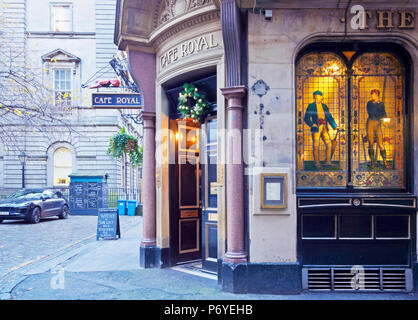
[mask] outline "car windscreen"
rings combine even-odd
[[[31,199],[40,199],[42,195],[42,190],[20,190],[8,196],[7,199],[18,199],[22,198]]]

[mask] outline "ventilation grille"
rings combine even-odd
[[[307,286],[308,290],[317,291],[325,290],[328,291],[332,290],[336,291],[340,290],[347,291],[403,291],[407,291],[407,282],[406,269],[374,268],[356,268],[313,268],[307,269]]]

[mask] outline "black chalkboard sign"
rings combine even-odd
[[[118,208],[99,208],[98,211],[97,235],[97,240],[114,240],[119,239],[121,235],[120,230],[120,225],[119,221]]]

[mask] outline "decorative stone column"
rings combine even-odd
[[[143,209],[143,227],[142,238],[140,244],[140,267],[145,268],[151,268],[160,267],[160,259],[159,250],[156,245],[156,188],[155,173],[156,169],[155,152],[156,108],[156,91],[155,87],[156,75],[156,57],[154,53],[142,51],[128,44],[124,50],[128,52],[129,66],[130,72],[142,95],[143,103],[142,117],[143,121],[143,166],[142,170],[143,174],[143,187],[142,191]]]
[[[227,148],[226,182],[227,188],[227,251],[224,258],[225,262],[235,264],[247,262],[247,256],[245,252],[244,213],[244,178],[243,155],[242,147],[243,143],[243,135],[242,116],[244,108],[244,101],[247,89],[243,86],[238,86],[221,89],[221,91],[227,100],[228,133]]]
[[[223,41],[225,49],[226,87],[220,90],[227,100],[227,117],[228,121],[227,128],[228,135],[227,146],[226,183],[226,205],[227,251],[223,258],[219,282],[222,286],[223,291],[238,293],[247,293],[247,272],[247,255],[245,249],[245,240],[244,187],[244,172],[242,147],[243,143],[242,121],[247,89],[243,84],[241,70],[243,66],[241,59],[243,55],[241,48],[241,40],[243,36],[241,28],[241,16],[240,11],[235,0],[221,0],[220,5]]]
[[[143,147],[143,188],[142,192],[143,198],[143,230],[142,239],[140,245],[140,266],[144,268],[151,268],[156,267],[155,251],[156,247],[156,194],[155,171],[155,119],[156,117],[155,112],[142,111],[143,129],[144,134],[143,139],[144,142]]]

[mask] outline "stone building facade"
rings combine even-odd
[[[382,292],[389,290],[410,291],[417,289],[416,202],[417,179],[416,126],[418,60],[417,49],[416,2],[365,1],[238,1],[232,0],[210,1],[138,1],[120,0],[117,5],[116,44],[128,53],[131,71],[141,90],[146,102],[144,110],[144,231],[140,247],[141,267],[165,267],[200,259],[204,270],[217,273],[219,283],[225,291],[267,293],[297,293],[303,290],[371,290]],[[190,83],[205,94],[212,109],[198,123],[184,119],[178,108],[178,97],[184,94],[183,83]]]
[[[0,13],[3,25],[8,32],[0,34],[4,43],[13,43],[13,49],[20,53],[19,60],[14,62],[38,73],[41,83],[56,91],[65,92],[70,98],[71,111],[67,111],[62,117],[71,130],[63,130],[58,123],[54,130],[48,130],[48,134],[42,134],[26,127],[24,123],[8,123],[14,132],[17,143],[13,145],[3,145],[0,152],[0,188],[12,189],[22,187],[22,178],[21,165],[16,156],[23,151],[27,156],[25,170],[25,187],[37,187],[48,186],[63,187],[68,186],[67,174],[72,172],[87,173],[97,172],[109,175],[109,187],[117,188],[126,186],[131,189],[139,189],[139,170],[131,168],[127,160],[115,160],[106,154],[110,137],[125,127],[128,132],[138,137],[142,128],[124,115],[129,114],[138,114],[139,110],[96,110],[91,107],[91,94],[97,90],[87,88],[97,84],[95,80],[113,79],[118,77],[108,62],[119,52],[113,42],[116,0],[95,1],[3,0],[0,3]],[[110,92],[123,92],[122,88],[106,88]],[[50,129],[55,125],[51,123]]]

